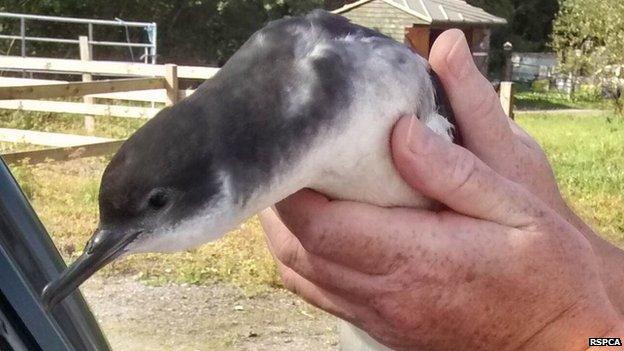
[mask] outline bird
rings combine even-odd
[[[393,165],[389,139],[394,124],[403,116],[413,116],[450,142],[457,141],[452,112],[439,81],[426,60],[404,45],[374,30],[354,24],[346,18],[320,9],[303,16],[288,17],[271,22],[251,36],[214,76],[200,85],[192,95],[161,111],[129,137],[113,157],[103,173],[99,195],[99,225],[77,260],[42,291],[42,303],[50,309],[106,264],[129,254],[145,252],[172,252],[186,250],[217,239],[249,217],[302,189],[309,188],[335,199],[357,201],[388,207],[399,206],[434,208],[436,203],[413,190],[402,179]]]

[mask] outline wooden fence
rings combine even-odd
[[[72,82],[55,80],[6,77],[0,77],[0,109],[5,109],[85,115],[85,125],[88,130],[93,128],[94,116],[112,116],[126,118],[152,118],[164,106],[171,105],[183,98],[192,94],[193,90],[179,90],[179,79],[209,79],[219,72],[217,68],[193,66],[159,65],[135,63],[44,58],[27,58],[8,56],[0,56],[0,71],[24,71],[51,74],[75,74],[82,75],[82,82]],[[124,141],[88,136],[0,128],[0,142],[25,142],[31,144],[52,147],[44,150],[11,152],[2,155],[6,162],[13,164],[26,160],[30,164],[51,161],[65,160],[109,154],[117,150]],[[128,106],[120,101],[151,102],[151,107]],[[59,101],[58,98],[83,97],[83,102],[69,101]],[[92,76],[121,77],[118,79],[94,80]]]

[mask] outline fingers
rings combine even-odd
[[[278,261],[278,267],[284,286],[290,291],[298,295],[310,304],[342,319],[354,323],[363,320],[369,320],[375,317],[374,312],[364,305],[356,302],[352,299],[333,293],[314,284],[280,262]]]
[[[323,257],[330,261],[373,275],[386,274],[398,265],[397,252],[407,249],[400,244],[401,240],[400,233],[419,230],[420,235],[433,219],[432,215],[404,209],[388,209],[355,202],[341,201],[329,201],[321,195],[311,190],[303,190],[293,195],[276,205],[284,224],[297,236],[298,240],[307,252]],[[389,222],[393,224],[392,231],[388,226]]]
[[[314,255],[306,251],[296,238],[271,210],[264,210],[260,216],[262,224],[268,239],[269,248],[277,260],[303,277],[328,290],[341,291],[364,297],[379,290],[377,281],[375,277],[330,261],[322,257]]]
[[[480,73],[475,64],[463,32],[459,30],[450,30],[445,32],[437,39],[432,48],[429,61],[433,69],[438,75],[443,84],[454,112],[459,129],[462,135],[463,144],[486,163],[496,170],[509,169],[512,158],[507,156],[513,154],[514,140],[507,117],[503,111],[499,98],[489,81]]]
[[[544,205],[517,184],[499,175],[468,150],[456,145],[449,143],[431,131],[415,118],[407,117],[400,120],[395,127],[392,139],[392,147],[395,164],[406,182],[422,193],[441,202],[459,213],[514,227],[521,227],[532,225],[536,218],[543,216]]]

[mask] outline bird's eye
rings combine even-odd
[[[163,207],[167,204],[168,200],[167,194],[163,191],[157,191],[150,196],[148,202],[149,200],[149,205],[154,209],[159,209]]]

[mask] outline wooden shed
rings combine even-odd
[[[469,41],[476,63],[484,73],[487,69],[491,27],[499,25],[504,25],[508,22],[503,18],[492,15],[482,9],[468,4],[462,0],[360,0],[332,11],[348,18],[354,23],[374,29],[410,46],[416,52],[424,57],[428,58],[431,47],[436,38],[444,31],[451,28],[458,28],[464,31]]]

